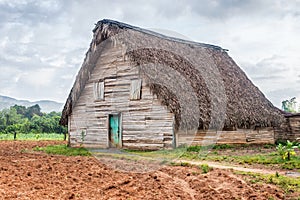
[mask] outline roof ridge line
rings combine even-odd
[[[93,29],[93,33],[101,24],[105,24],[112,25],[110,24],[116,25],[121,28],[125,28],[130,29],[141,32],[147,34],[165,39],[176,42],[184,43],[185,44],[189,44],[202,47],[215,49],[217,50],[224,51],[228,51],[228,49],[223,49],[222,47],[215,45],[204,43],[197,42],[183,39],[165,35],[157,32],[142,28],[128,24],[114,20],[108,19],[104,19],[99,21],[95,24],[95,28]]]

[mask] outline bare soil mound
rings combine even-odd
[[[201,169],[194,167],[164,167],[157,171],[146,173],[133,173],[116,171],[99,162],[96,158],[75,156],[76,157],[70,157],[33,152],[29,151],[36,146],[43,146],[51,144],[57,144],[63,142],[47,141],[39,141],[35,142],[25,141],[0,141],[0,199],[197,199],[251,199],[255,200],[264,199],[285,199],[283,191],[272,185],[262,184],[252,184],[244,181],[241,176],[233,174],[230,170],[215,169],[204,175]]]

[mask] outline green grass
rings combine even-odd
[[[269,166],[276,166],[283,169],[300,169],[300,156],[293,156],[290,161],[284,160],[282,158],[276,150],[270,153],[259,153],[247,155],[219,155],[221,154],[220,150],[229,149],[234,152],[235,151],[237,152],[241,146],[237,147],[230,145],[217,145],[214,147],[205,147],[197,146],[183,147],[172,150],[148,151],[132,151],[128,150],[130,153],[142,156],[149,157],[159,157],[168,159],[172,159],[179,158],[189,160],[204,160],[220,162],[226,162],[240,164],[246,164],[250,165],[255,164],[259,164]],[[263,149],[273,147],[270,145],[258,147],[254,147]],[[210,152],[205,150],[208,149],[212,150]]]
[[[190,146],[186,147],[186,151],[190,152],[194,152],[205,151],[212,149],[218,150],[225,149],[233,149],[234,147],[233,145],[227,144],[221,144],[217,145],[213,145],[203,146],[198,145],[194,146]]]
[[[205,160],[207,160],[220,162],[221,161],[238,163],[239,164],[248,164],[250,165],[255,164],[270,165],[268,166],[276,165],[280,166],[283,169],[300,169],[300,157],[298,156],[293,156],[290,161],[283,160],[281,156],[275,152],[274,153],[250,155],[237,156],[235,155],[231,156],[229,155],[223,156],[225,155],[209,155],[200,159]],[[192,157],[188,155],[187,157]]]
[[[222,149],[232,149],[235,147],[233,145],[227,144],[217,144],[219,145],[214,145],[213,149],[219,150]]]
[[[32,150],[37,151],[42,151],[47,153],[48,154],[53,154],[69,156],[91,156],[91,153],[86,149],[82,147],[78,148],[73,148],[69,147],[66,145],[48,145],[50,146],[42,147],[36,147]]]
[[[178,166],[189,167],[193,166],[189,163],[187,162],[171,162],[170,165],[173,166]]]
[[[249,172],[245,172],[235,171],[236,175],[237,174],[245,175],[246,180],[247,180],[252,183],[267,183],[276,185],[283,189],[286,192],[300,192],[300,178],[293,178],[285,176],[280,175],[277,173],[273,175],[267,175]]]
[[[204,164],[203,164],[198,167],[201,169],[202,169],[202,173],[207,173],[212,170],[214,169],[208,166],[210,165]]]
[[[17,134],[17,135],[16,139],[19,140],[62,140],[64,139],[64,135],[63,134],[51,133],[42,133],[38,134],[34,133],[25,133],[27,134],[22,133],[21,134]],[[0,140],[13,140],[13,134],[0,134]]]

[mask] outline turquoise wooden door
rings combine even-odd
[[[120,142],[120,119],[119,115],[109,115],[109,124],[110,132],[109,137],[111,147],[118,147]]]

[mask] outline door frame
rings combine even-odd
[[[122,131],[123,131],[122,128],[122,113],[118,112],[112,112],[114,113],[109,113],[107,116],[107,148],[111,148],[112,147],[110,141],[110,116],[115,116],[117,115],[119,119],[119,143],[117,144],[117,148],[122,148],[123,144],[122,143],[122,134],[123,136]]]
[[[177,146],[178,137],[177,139],[178,135],[177,133],[176,135],[175,124],[175,115],[173,116],[172,131],[172,149],[173,147],[175,149]]]

